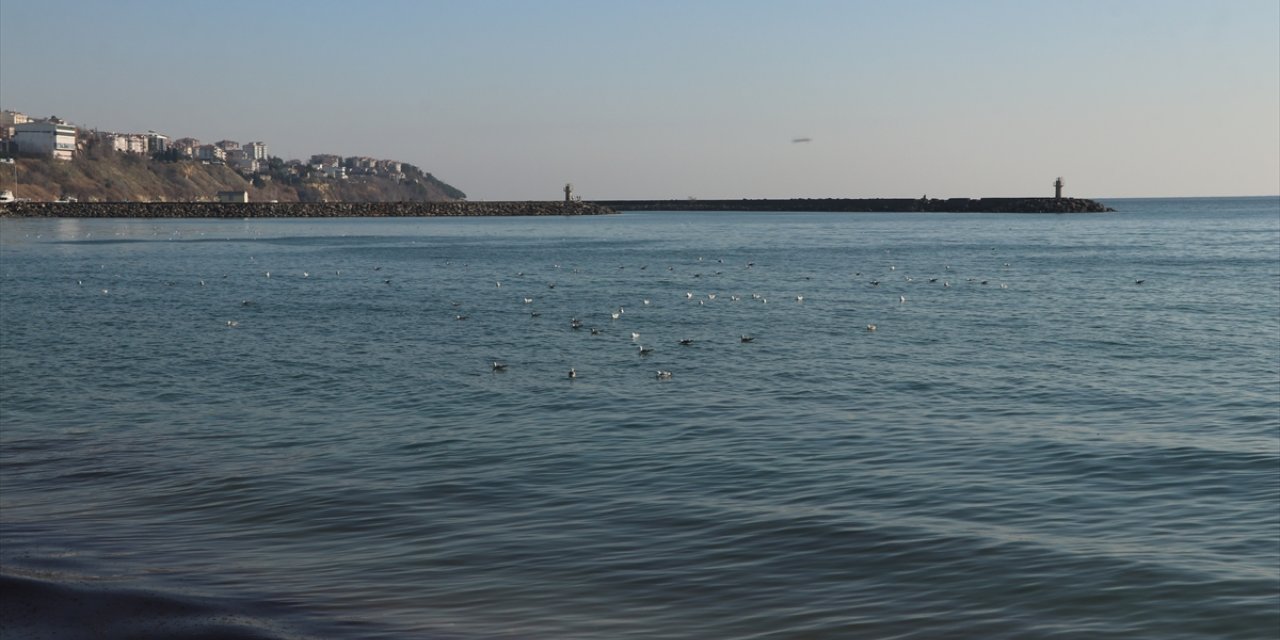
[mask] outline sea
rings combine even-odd
[[[1115,213],[1066,215],[649,212],[590,217],[275,219],[0,219],[0,634],[5,638],[423,638],[428,640],[981,638],[1252,639],[1280,637],[1280,197],[1104,200]]]

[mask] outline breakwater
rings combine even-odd
[[[614,213],[611,209],[595,203],[544,201],[512,201],[490,202],[451,201],[447,202],[346,203],[166,203],[15,202],[0,205],[0,216],[16,217],[117,218],[323,218],[346,217],[520,216],[577,215],[598,215]]]
[[[1073,198],[991,198],[905,199],[883,198],[864,199],[828,198],[824,199],[750,199],[728,200],[634,200],[596,201],[596,203],[618,211],[759,211],[782,212],[942,212],[965,213],[1100,213],[1114,210],[1094,200]]]

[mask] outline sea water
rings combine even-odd
[[[0,559],[4,573],[0,623],[10,636],[110,637],[613,638],[1264,638],[1280,633],[1280,199],[1108,200],[1117,213],[1092,215],[637,213],[600,217],[283,220],[0,220]]]

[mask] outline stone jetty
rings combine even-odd
[[[1095,200],[1072,198],[1047,198],[851,199],[825,199],[659,200],[631,200],[580,202],[542,201],[351,203],[165,203],[15,202],[0,204],[0,217],[131,218],[324,218],[347,217],[437,217],[602,215],[625,211],[723,211],[824,212],[1047,213],[1098,213],[1115,211]]]
[[[282,218],[387,217],[424,217],[601,215],[615,212],[596,203],[543,201],[512,201],[490,202],[451,201],[447,202],[345,203],[145,203],[119,202],[102,203],[82,202],[15,202],[0,204],[0,217],[95,218]]]
[[[1094,200],[1074,198],[1031,197],[1027,198],[1000,198],[896,199],[886,198],[864,199],[831,198],[823,199],[662,200],[594,201],[616,211],[759,211],[782,212],[926,212],[977,213],[1100,213],[1114,210]]]

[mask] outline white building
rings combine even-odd
[[[226,152],[220,147],[216,145],[201,145],[195,149],[195,157],[196,159],[208,162],[212,161],[217,162],[225,161],[226,157]]]
[[[148,139],[146,135],[140,134],[105,134],[106,141],[114,151],[139,154],[146,154],[148,150]]]
[[[184,137],[172,141],[169,146],[177,150],[180,154],[190,158],[194,158],[197,150],[201,145],[200,140],[188,137]]]
[[[62,160],[72,160],[76,151],[76,128],[69,125],[50,122],[31,122],[14,125],[14,144],[20,154],[38,155],[47,156]]]
[[[18,124],[24,124],[32,121],[31,118],[22,113],[8,110],[0,111],[0,138],[9,139],[13,137],[14,131],[14,127]]]
[[[150,130],[147,134],[147,148],[150,153],[155,153],[167,151],[169,144],[169,137],[163,134],[158,133]]]
[[[265,142],[258,141],[256,142],[249,142],[243,145],[243,150],[251,159],[262,161],[268,159],[268,150]]]

